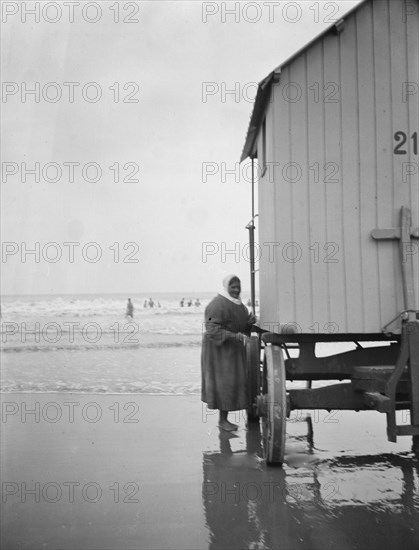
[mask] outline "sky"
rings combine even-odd
[[[2,2],[2,187],[2,294],[142,293],[216,290],[227,273],[240,275],[244,290],[250,287],[246,224],[251,220],[251,185],[246,163],[239,165],[256,90],[257,83],[360,1],[246,2],[154,1],[146,2],[84,2]]]

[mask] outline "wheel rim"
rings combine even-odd
[[[260,359],[259,340],[257,336],[251,336],[246,346],[246,359],[248,382],[248,401],[249,405],[247,411],[248,421],[254,421],[259,419],[255,410],[255,400],[260,391]]]
[[[262,390],[264,402],[264,414],[262,418],[262,431],[264,455],[265,459],[268,464],[282,464],[284,458],[286,425],[287,404],[286,397],[286,382],[284,358],[280,347],[268,344],[265,349],[265,357],[263,371]]]

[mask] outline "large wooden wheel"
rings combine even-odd
[[[263,371],[262,388],[262,429],[264,456],[267,464],[282,464],[284,459],[287,409],[286,384],[286,378],[284,358],[280,347],[269,344],[265,346],[265,358]]]
[[[260,420],[256,410],[256,399],[260,392],[260,381],[261,377],[260,372],[260,355],[259,338],[256,336],[251,336],[246,345],[246,362],[247,370],[248,392],[248,401],[247,416],[248,422],[255,422]]]

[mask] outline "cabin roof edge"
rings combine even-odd
[[[258,84],[258,88],[252,111],[243,149],[240,158],[240,163],[249,157],[255,157],[256,153],[255,147],[257,135],[265,113],[271,90],[272,83],[280,81],[274,79],[279,76],[282,69],[292,62],[292,61],[315,43],[323,38],[327,34],[334,30],[340,32],[343,23],[346,18],[351,15],[363,5],[372,0],[362,0],[345,14],[339,21],[334,22],[323,31],[295,52],[269,74]]]

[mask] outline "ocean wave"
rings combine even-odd
[[[2,342],[6,343],[15,341],[28,342],[34,342],[45,341],[51,343],[64,339],[71,340],[83,338],[89,342],[99,338],[113,337],[117,340],[140,338],[145,335],[182,336],[202,335],[204,328],[204,322],[203,315],[195,313],[189,315],[169,313],[152,315],[146,314],[137,317],[133,320],[109,315],[87,315],[83,318],[73,313],[71,316],[55,316],[50,313],[41,316],[38,311],[37,315],[28,314],[13,317],[4,315],[0,324],[0,333]]]
[[[200,385],[196,384],[164,384],[160,382],[150,383],[137,382],[123,383],[109,383],[101,384],[77,383],[71,384],[62,382],[44,383],[15,383],[3,384],[0,388],[1,393],[71,393],[90,394],[132,394],[165,395],[180,395],[199,394],[201,390]]]
[[[57,328],[49,326],[54,322],[51,322],[37,328],[35,324],[26,326],[23,328],[17,323],[6,322],[0,325],[0,333],[3,342],[7,342],[9,339],[21,337],[20,341],[24,343],[26,339],[34,336],[39,339],[50,340],[55,337],[58,338],[69,335],[80,337],[99,334],[100,336],[117,335],[131,335],[131,337],[148,334],[161,335],[171,335],[188,336],[203,334],[203,327],[201,323],[196,326],[138,326],[133,330],[127,330],[121,329],[117,330],[97,325],[97,327],[86,330],[71,330],[56,323],[59,329],[57,334]],[[16,330],[13,329],[16,325]]]
[[[86,299],[81,298],[71,299],[66,299],[58,297],[48,299],[28,300],[4,300],[2,303],[2,316],[8,320],[12,320],[18,317],[35,317],[39,316],[64,317],[68,316],[81,317],[95,317],[108,316],[119,317],[125,314],[126,306],[126,299],[121,299],[98,297]],[[156,315],[180,315],[185,316],[197,314],[202,314],[209,300],[204,300],[199,306],[181,307],[177,300],[163,300],[158,308],[157,305],[152,308],[148,307],[144,308],[140,299],[138,301],[142,305],[136,305],[134,312],[135,317],[151,316]]]
[[[190,347],[197,347],[201,346],[201,342],[197,341],[182,341],[174,342],[162,341],[160,342],[143,342],[128,344],[129,343],[109,344],[66,344],[57,346],[55,345],[26,345],[24,344],[16,346],[3,346],[0,351],[3,353],[39,352],[74,351],[86,351],[109,350],[121,350],[146,348],[151,349],[158,349]]]

